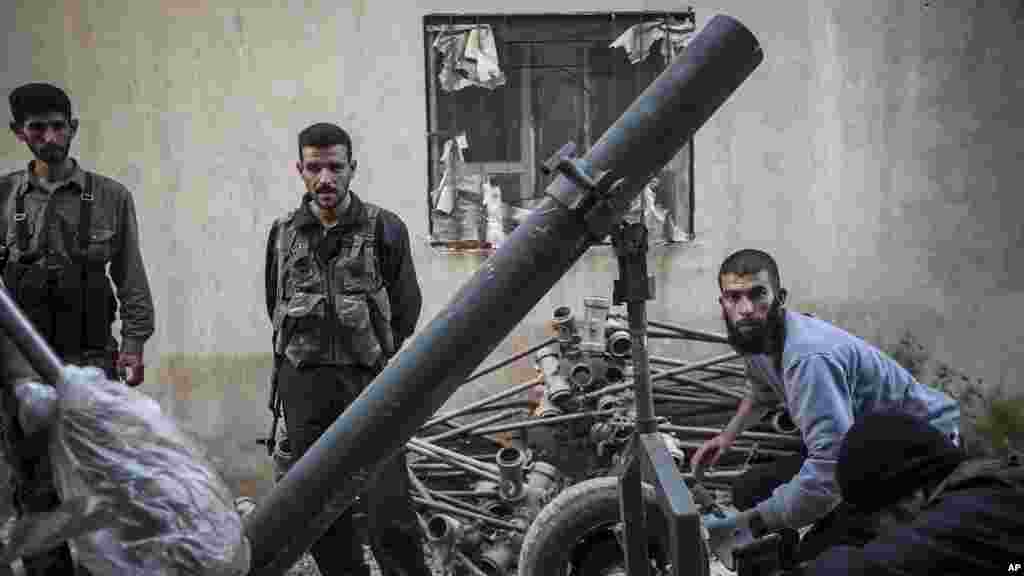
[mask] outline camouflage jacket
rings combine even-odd
[[[421,296],[411,257],[407,230],[398,217],[372,204],[363,202],[353,192],[350,207],[336,225],[326,230],[307,203],[273,223],[268,239],[266,277],[267,308],[274,328],[274,352],[297,366],[322,365],[358,365],[379,369],[412,332],[420,312]]]

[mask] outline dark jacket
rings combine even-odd
[[[134,201],[130,192],[118,182],[91,172],[94,201],[91,216],[89,251],[101,253],[110,263],[109,273],[115,287],[121,321],[122,351],[141,355],[144,343],[154,334],[154,306],[139,244],[140,237]],[[19,258],[15,220],[15,194],[20,189],[25,190],[25,208],[29,233],[28,252],[36,252],[44,235],[51,251],[67,256],[73,247],[67,246],[68,241],[77,242],[81,194],[87,185],[86,173],[76,164],[69,183],[52,194],[38,184],[29,164],[28,168],[0,177],[0,209],[2,213],[0,224],[0,239],[7,247],[10,259]],[[47,235],[38,232],[46,229],[44,212],[52,204],[57,220]]]
[[[961,465],[938,490],[918,516],[909,523],[891,528],[862,548],[840,547],[829,549],[801,572],[806,575],[927,575],[952,574],[969,576],[994,573],[1005,574],[1011,564],[1024,562],[1024,467],[1016,466],[1016,470],[985,461],[971,460]]]
[[[381,208],[376,227],[376,251],[384,284],[387,290],[391,316],[391,323],[396,349],[414,332],[422,307],[422,296],[413,261],[409,235],[406,225],[397,215]],[[351,202],[348,210],[342,215],[338,224],[325,233],[321,226],[310,249],[318,253],[332,252],[340,247],[340,238],[364,214],[365,204],[355,193],[351,193]],[[265,294],[268,317],[273,324],[277,295],[277,256],[276,249],[278,225],[271,227],[268,237],[265,259]],[[315,221],[316,217],[305,203],[296,217]]]

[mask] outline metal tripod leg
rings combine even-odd
[[[618,259],[620,276],[615,284],[613,300],[618,304],[626,302],[632,341],[631,353],[634,370],[636,422],[630,459],[620,480],[620,507],[625,529],[626,566],[630,576],[648,576],[650,572],[646,510],[642,483],[646,480],[654,485],[660,509],[668,520],[669,559],[674,574],[690,574],[705,576],[710,572],[700,528],[700,515],[691,495],[657,428],[648,363],[646,324],[646,301],[654,298],[653,278],[648,276],[646,267],[647,229],[643,223],[628,223],[620,226],[613,234],[613,241]]]

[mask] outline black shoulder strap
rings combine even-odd
[[[19,185],[15,187],[15,211],[14,218],[19,252],[24,253],[28,251],[28,245],[29,237],[27,222],[27,215],[25,211],[25,204],[24,197],[27,192],[28,186],[28,180],[27,175]]]
[[[89,242],[89,233],[91,226],[92,207],[94,202],[93,187],[93,175],[86,170],[85,175],[86,185],[80,197],[80,212],[78,232],[78,247],[80,255],[86,255]]]

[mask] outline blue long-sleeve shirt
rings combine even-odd
[[[786,310],[781,375],[768,355],[745,356],[746,372],[755,409],[762,410],[776,405],[781,400],[795,424],[799,427],[808,455],[796,477],[775,489],[771,497],[755,506],[768,529],[783,527],[799,528],[810,524],[828,514],[840,502],[840,492],[834,475],[841,440],[859,415],[878,410],[898,408],[923,418],[951,437],[959,428],[960,411],[957,403],[945,393],[917,382],[909,372],[874,346],[824,321]]]

